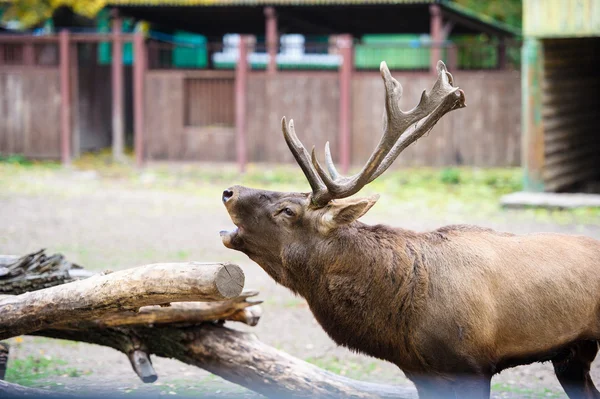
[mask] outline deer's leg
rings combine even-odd
[[[591,364],[596,356],[598,349],[598,341],[586,341],[575,344],[571,349],[571,353],[564,358],[552,360],[556,376],[570,399],[600,399],[600,393],[596,388],[589,374]]]
[[[483,375],[458,375],[455,380],[454,387],[457,398],[474,399],[490,399],[491,381],[491,376]]]
[[[451,382],[447,380],[437,377],[419,376],[415,378],[407,375],[415,385],[417,389],[419,399],[457,399],[454,393],[454,390]]]

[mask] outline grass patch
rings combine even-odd
[[[51,163],[38,163],[23,165],[19,163],[0,163],[0,195],[8,196],[12,193],[32,195],[53,195],[61,197],[82,196],[89,192],[115,189],[144,190],[185,193],[203,201],[217,204],[222,188],[237,184],[277,191],[309,191],[309,185],[297,165],[248,165],[246,173],[240,174],[235,165],[181,164],[151,164],[142,170],[132,167],[130,162],[122,163],[113,163],[108,152],[94,155],[85,155],[73,163],[74,170],[64,170]],[[521,168],[500,168],[486,169],[461,167],[457,168],[415,168],[391,170],[364,188],[359,195],[380,194],[382,198],[372,212],[387,212],[393,208],[404,214],[425,215],[454,222],[503,219],[510,213],[510,217],[546,223],[571,224],[600,224],[600,208],[565,210],[527,209],[518,211],[501,209],[499,201],[502,196],[522,189],[523,174]],[[185,259],[185,253],[180,253],[175,258]]]
[[[68,364],[65,360],[43,356],[35,357],[31,355],[23,359],[9,359],[8,367],[6,375],[6,381],[30,387],[36,386],[48,378],[59,376],[78,377],[85,374],[85,373],[76,368],[67,366]]]

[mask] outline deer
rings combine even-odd
[[[379,66],[385,89],[385,108],[381,141],[357,175],[341,176],[333,162],[328,142],[325,146],[326,172],[316,156],[314,146],[310,155],[296,135],[293,120],[282,119],[282,132],[289,148],[313,190],[308,193],[278,192],[235,186],[223,190],[222,201],[236,229],[221,232],[224,247],[243,252],[278,283],[305,298],[314,317],[334,342],[350,349],[397,365],[415,385],[419,398],[490,398],[491,377],[509,367],[551,360],[558,380],[570,398],[600,398],[589,373],[591,364],[597,354],[600,335],[600,242],[589,237],[544,233],[517,235],[471,225],[453,225],[426,232],[417,232],[385,225],[368,225],[358,220],[375,205],[379,196],[353,197],[365,186],[385,172],[404,149],[428,132],[445,113],[467,106],[464,92],[454,85],[452,76],[441,60],[437,65],[437,78],[430,91],[424,91],[417,106],[407,112],[399,109],[402,87],[392,76],[385,62]]]

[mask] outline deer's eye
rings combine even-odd
[[[295,215],[294,211],[293,211],[289,208],[284,208],[282,212],[286,215],[290,217]]]

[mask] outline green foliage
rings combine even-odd
[[[22,155],[18,154],[13,154],[5,156],[1,155],[0,156],[0,163],[16,164],[21,165],[31,165],[32,163],[31,161]]]
[[[447,184],[459,184],[460,182],[460,170],[459,170],[455,168],[445,168],[447,169],[443,169],[440,175],[440,179],[442,183]]]
[[[17,20],[26,28],[36,26],[43,23],[50,18],[51,18],[55,10],[61,7],[70,7],[76,13],[85,17],[92,18],[105,6],[106,0],[18,0],[12,2],[3,17],[4,20]]]
[[[491,17],[495,19],[520,29],[522,26],[522,0],[454,0],[456,3],[469,8],[474,11]]]

